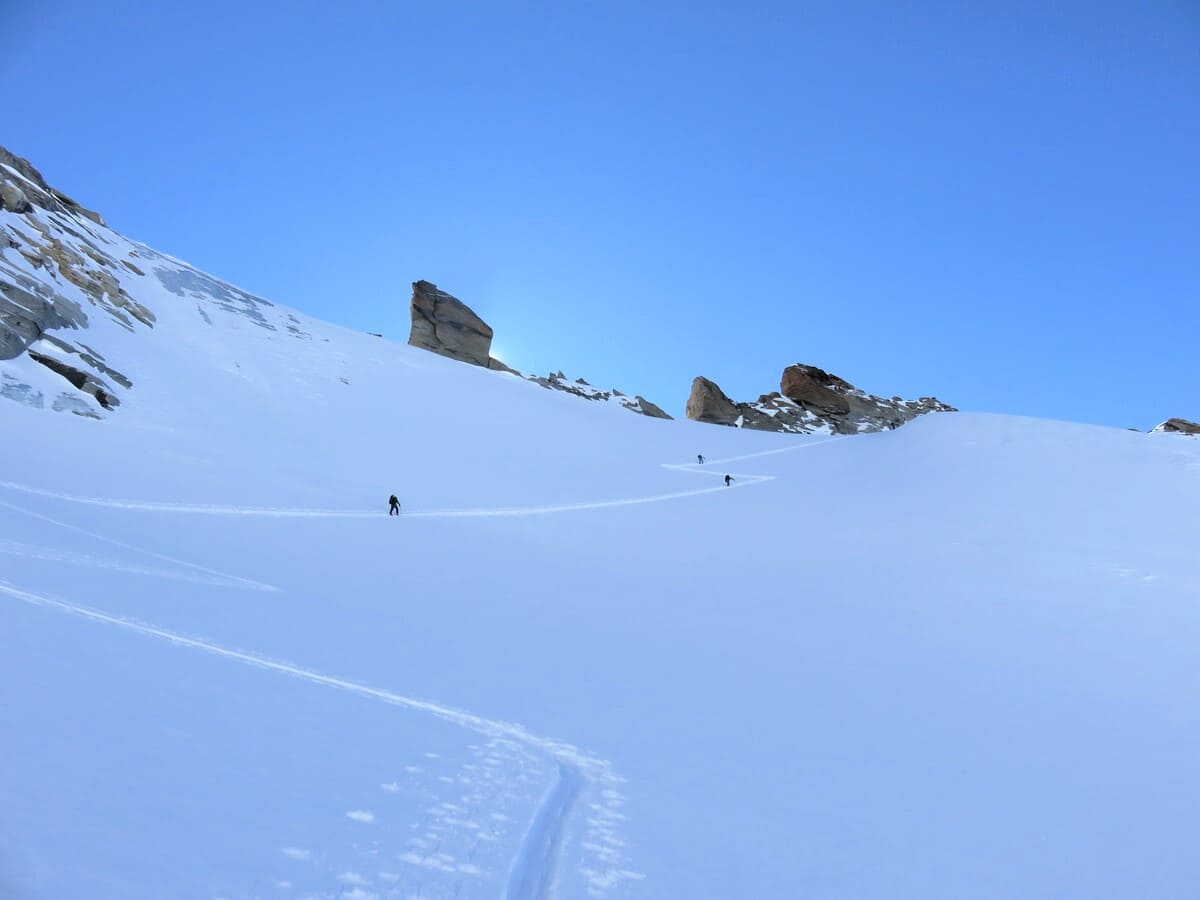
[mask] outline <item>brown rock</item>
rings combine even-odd
[[[685,410],[688,419],[726,425],[733,425],[741,414],[736,404],[726,396],[717,384],[702,376],[697,376],[694,380]]]
[[[798,404],[829,416],[838,416],[847,414],[850,410],[850,404],[840,391],[851,391],[856,390],[853,385],[819,368],[800,364],[787,367],[782,373],[780,390],[783,395]]]
[[[1154,431],[1174,433],[1179,433],[1191,435],[1200,435],[1200,423],[1194,422],[1180,418],[1171,418],[1156,427]]]
[[[712,382],[702,377],[695,379],[687,406],[687,417],[694,420],[758,430],[795,433],[859,434],[893,429],[918,416],[931,412],[954,411],[951,407],[931,397],[913,401],[886,399],[868,394],[842,379],[814,366],[796,364],[785,369],[781,378],[782,393],[761,394],[756,402],[736,402],[731,400]]]

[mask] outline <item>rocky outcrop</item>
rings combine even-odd
[[[132,382],[103,361],[99,354],[68,339],[65,333],[89,328],[91,306],[128,331],[153,326],[155,315],[135,300],[120,282],[132,269],[121,270],[110,233],[99,216],[52,187],[29,162],[0,147],[0,362],[24,355],[64,379],[63,389],[54,400],[51,408],[99,418],[100,410],[114,410],[120,402],[113,384],[128,390]],[[2,396],[44,409],[43,393],[5,372]]]
[[[442,355],[486,368],[491,362],[490,349],[494,330],[460,300],[429,282],[421,280],[412,284],[411,312],[412,326],[408,344]]]
[[[50,329],[69,329],[86,327],[88,319],[80,304],[58,295],[49,287],[18,271],[8,270],[0,257],[0,360],[16,358]]]
[[[640,396],[630,397],[615,389],[607,391],[594,388],[581,378],[571,381],[560,371],[547,376],[525,375],[489,355],[494,330],[462,301],[427,281],[421,280],[412,284],[411,313],[412,325],[408,344],[454,359],[498,371],[503,371],[534,382],[545,388],[560,391],[593,401],[614,402],[626,409],[650,417],[670,419],[669,415],[655,404]]]
[[[655,418],[668,419],[673,418],[655,404],[638,395],[630,397],[615,389],[608,391],[595,388],[581,378],[572,381],[559,371],[544,377],[535,375],[522,376],[545,388],[562,391],[589,400],[605,402],[615,402],[624,408],[637,413]]]
[[[20,213],[28,212],[28,205],[35,205],[52,212],[64,212],[85,217],[98,225],[105,225],[103,218],[97,213],[82,206],[66,195],[50,186],[38,171],[25,159],[17,156],[0,146],[0,195],[4,201],[3,208]],[[16,197],[17,193],[26,198],[26,208],[15,208],[9,205],[9,197]],[[5,192],[4,185],[10,186]]]
[[[311,340],[296,317],[266,301],[125,238],[108,228],[101,217],[51,186],[29,162],[0,147],[0,363],[12,362],[0,368],[0,397],[36,408],[67,412],[98,419],[118,408],[123,392],[133,389],[132,380],[119,370],[134,362],[127,356],[121,365],[111,365],[97,349],[114,330],[132,335],[155,326],[156,314],[138,298],[162,296],[163,288],[195,305],[198,321],[212,325],[210,313],[223,311],[271,331],[282,331],[300,340]]]
[[[917,400],[887,399],[868,394],[848,382],[817,367],[797,364],[784,369],[781,379],[780,391],[762,395],[755,402],[734,402],[712,381],[703,377],[695,378],[685,411],[689,419],[717,424],[760,430],[797,433],[855,434],[893,429],[921,414],[956,410],[931,396]]]
[[[32,205],[24,193],[16,184],[6,181],[0,181],[0,209],[5,209],[17,213],[25,213],[29,211]]]
[[[118,406],[120,402],[112,391],[110,387],[92,375],[76,368],[61,361],[33,351],[29,351],[30,358],[62,376],[75,387],[94,397],[102,408],[110,410]]]
[[[1180,418],[1171,418],[1152,429],[1152,433],[1173,433],[1189,435],[1200,435],[1200,423],[1194,422]]]

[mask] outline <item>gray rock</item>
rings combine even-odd
[[[458,360],[486,368],[490,366],[490,349],[493,336],[492,328],[456,297],[438,289],[434,284],[423,280],[412,283],[411,312],[412,325],[408,344]]]
[[[27,213],[32,207],[24,192],[14,182],[0,180],[0,208],[16,213]]]
[[[52,357],[29,350],[28,354],[30,358],[63,377],[75,387],[94,397],[101,407],[111,410],[121,403],[108,385],[91,375]]]
[[[625,397],[614,390],[613,394],[619,398],[623,405],[627,408],[647,416],[657,418],[671,420],[673,417],[668,414],[657,405],[637,394],[632,405]]]
[[[87,317],[78,304],[54,292],[48,287],[14,270],[9,270],[0,263],[0,360],[14,358],[22,353],[49,329],[86,327]]]

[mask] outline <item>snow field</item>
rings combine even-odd
[[[645,419],[267,307],[273,332],[212,302],[161,292],[153,338],[113,333],[107,355],[128,351],[135,387],[119,411],[101,423],[0,403],[4,456],[0,482],[0,897],[526,897],[1187,898],[1200,876],[1189,840],[1196,830],[1198,563],[1199,442],[1060,423],[967,414],[927,417],[894,432],[831,441]],[[395,491],[406,512],[389,520],[385,498]]]

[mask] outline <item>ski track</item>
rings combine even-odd
[[[464,518],[532,516],[637,505],[669,501],[746,487],[772,480],[776,476],[715,471],[714,467],[727,463],[782,453],[808,449],[841,439],[829,438],[825,440],[698,463],[660,465],[668,470],[721,477],[728,473],[735,479],[733,484],[637,497],[564,504],[518,507],[418,510],[403,513],[402,518]],[[53,491],[9,481],[0,481],[0,489],[86,505],[134,511],[205,515],[289,518],[377,518],[382,514],[377,510],[313,509],[278,507],[248,507],[170,503],[162,501],[144,501],[84,496]]]
[[[228,588],[248,588],[240,579],[210,576],[204,574],[127,564],[96,556],[0,539],[0,554],[94,568],[111,571]],[[250,589],[269,591],[279,591],[272,586],[253,583]]]
[[[53,609],[99,623],[395,706],[422,712],[490,737],[513,740],[552,759],[557,764],[557,775],[538,805],[509,870],[503,900],[547,900],[555,895],[563,844],[572,814],[584,792],[595,792],[587,846],[601,849],[601,862],[612,864],[613,822],[621,820],[619,779],[610,763],[559,740],[534,735],[518,724],[500,721],[257,655],[41,594],[30,593],[0,579],[0,594],[29,605]],[[405,518],[441,518],[539,515],[663,502],[744,487],[773,480],[776,476],[728,473],[719,465],[816,447],[839,439],[830,439],[699,463],[661,465],[668,470],[718,477],[733,474],[734,484],[639,497],[533,507],[418,511],[406,513]],[[141,549],[1,500],[0,505],[92,538],[190,570],[187,574],[115,563],[96,557],[0,540],[0,553],[86,565],[152,576],[193,580],[224,587],[276,591],[276,587]],[[0,480],[1,489],[81,504],[128,510],[185,514],[261,516],[284,518],[379,518],[380,512],[211,506],[133,501],[71,495]],[[592,896],[601,896],[620,881],[642,879],[641,873],[613,868],[601,871],[589,868],[582,870]]]
[[[537,814],[529,827],[510,870],[504,900],[539,900],[553,896],[561,848],[570,812],[583,788],[580,771],[560,762],[556,778],[539,805]]]
[[[0,500],[0,505],[31,517],[116,547],[168,563],[195,573],[194,580],[219,586],[270,592],[279,592],[279,588],[275,586],[219,571],[186,561],[140,548],[5,501]],[[75,557],[72,562],[80,562],[79,555],[65,554]],[[144,570],[141,574],[160,574]],[[94,566],[96,558],[88,558]],[[184,577],[176,574],[177,579]]]
[[[613,818],[619,799],[613,787],[621,782],[610,763],[562,741],[532,734],[518,724],[488,719],[462,710],[406,696],[350,680],[341,679],[295,665],[227,647],[120,616],[116,616],[50,596],[31,593],[0,580],[0,594],[34,606],[50,608],[96,622],[302,680],[376,700],[394,706],[426,713],[489,737],[510,739],[552,758],[559,767],[555,782],[542,800],[520,845],[504,897],[508,900],[546,900],[555,883],[561,847],[572,808],[585,788],[595,788]],[[605,878],[639,878],[637,872],[603,872]]]

